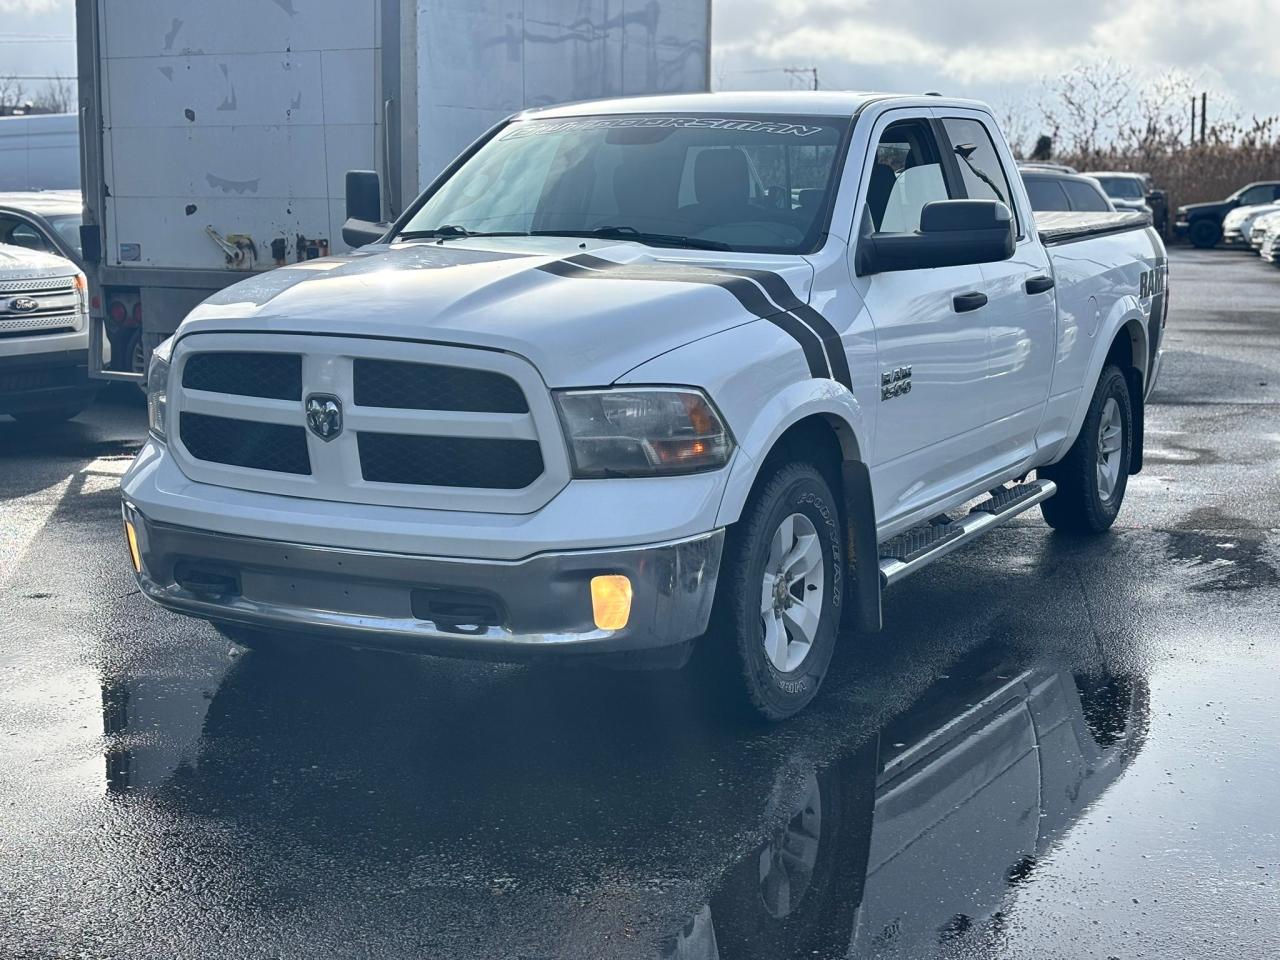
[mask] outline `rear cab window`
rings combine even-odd
[[[1014,215],[1019,237],[1023,235],[1018,208],[1013,198],[1010,182],[992,136],[984,123],[976,119],[949,117],[941,120],[949,141],[949,146],[956,159],[968,199],[994,200],[1005,204]]]

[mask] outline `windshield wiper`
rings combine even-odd
[[[435,228],[424,230],[407,231],[397,234],[392,240],[469,238],[478,237],[495,237],[528,236],[528,232],[518,231],[505,231],[495,232],[473,231],[456,224],[446,224]]]
[[[728,243],[680,235],[644,232],[630,226],[621,225],[617,226],[608,225],[588,230],[581,231],[565,230],[554,230],[532,231],[529,235],[536,236],[596,237],[601,238],[631,240],[648,245],[672,247],[685,247],[697,249],[730,251],[732,247]]]

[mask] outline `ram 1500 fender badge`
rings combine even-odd
[[[881,381],[882,389],[881,395],[882,401],[891,399],[910,393],[912,386],[912,368],[909,364],[892,370],[883,372]]]
[[[321,394],[312,394],[306,399],[305,409],[308,428],[321,439],[327,442],[336,438],[341,434],[343,427],[343,417],[341,401],[337,396]]]

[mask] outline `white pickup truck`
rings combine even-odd
[[[14,244],[0,243],[0,415],[7,414],[19,420],[42,423],[58,422],[77,415],[92,398],[97,385],[91,385],[87,372],[89,338],[86,277],[74,263],[65,258]]]
[[[360,175],[349,175],[348,233],[363,249],[262,274],[225,289],[194,310],[157,353],[149,371],[150,438],[122,482],[126,536],[143,593],[165,607],[205,619],[250,647],[290,635],[413,651],[502,658],[604,654],[617,664],[682,666],[693,653],[746,703],[771,720],[796,713],[816,694],[837,644],[881,628],[880,590],[1037,503],[1053,528],[1098,534],[1112,524],[1142,457],[1143,407],[1158,372],[1167,269],[1162,242],[1140,216],[1110,213],[1033,216],[1011,155],[987,107],[971,101],[848,93],[744,93],[636,98],[527,111],[497,126],[462,154],[393,225],[375,226],[378,192]]]

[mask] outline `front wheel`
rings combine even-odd
[[[710,635],[704,638],[718,675],[730,677],[736,699],[768,720],[781,720],[802,710],[814,698],[829,666],[835,643],[843,586],[843,556],[839,508],[827,480],[814,465],[794,462],[776,469],[751,496],[740,520],[728,532]]]
[[[1189,239],[1196,248],[1206,249],[1215,247],[1221,239],[1221,227],[1211,219],[1202,219],[1194,222],[1191,226],[1189,232]]]
[[[1090,534],[1102,533],[1114,523],[1124,498],[1129,472],[1134,421],[1128,384],[1122,371],[1117,366],[1106,366],[1101,374],[1079,434],[1065,457],[1057,463],[1037,470],[1040,477],[1054,481],[1058,487],[1057,494],[1041,504],[1042,515],[1051,527],[1068,532]]]

